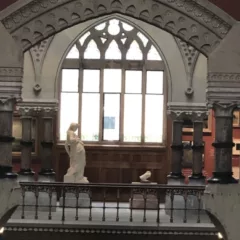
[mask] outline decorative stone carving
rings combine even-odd
[[[67,138],[65,144],[65,148],[68,155],[70,159],[70,166],[68,170],[67,169],[67,173],[64,177],[64,182],[84,183],[88,183],[88,181],[86,177],[84,177],[84,172],[86,164],[86,157],[85,153],[84,144],[83,143],[75,133],[79,126],[79,124],[75,123],[71,123],[67,132]]]
[[[9,98],[9,96],[16,98],[16,100],[20,100],[21,99],[22,79],[23,74],[23,70],[22,68],[10,67],[0,67],[0,86],[1,98],[6,99],[4,98]]]
[[[226,103],[240,103],[240,73],[215,73],[211,72],[213,73],[208,73],[207,82],[207,98],[210,105],[215,102]]]
[[[225,21],[217,16],[209,10],[192,0],[188,1],[163,0],[155,1],[151,0],[145,1],[134,0],[130,2],[125,0],[101,0],[95,1],[81,0],[69,1],[71,0],[59,1],[47,1],[42,0],[35,2],[31,2],[3,19],[3,23],[6,28],[23,47],[25,51],[38,42],[64,29],[83,21],[114,12],[126,14],[162,28],[184,40],[206,55],[212,50],[229,31],[234,21]]]
[[[187,74],[187,76],[188,86],[185,92],[186,96],[190,97],[194,94],[193,83],[193,74],[195,69],[196,63],[200,53],[193,47],[187,43],[178,38],[175,38],[178,45],[183,58],[185,67]]]
[[[30,49],[30,53],[32,58],[33,63],[35,72],[35,81],[36,83],[33,88],[35,94],[39,94],[40,93],[42,88],[41,87],[40,78],[41,80],[41,73],[44,60],[48,49],[54,37],[49,37],[49,38],[44,40]]]

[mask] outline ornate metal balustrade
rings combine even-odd
[[[22,203],[11,219],[18,219],[22,221],[28,219],[48,221],[52,222],[57,220],[61,224],[66,224],[67,220],[77,224],[105,224],[136,226],[158,226],[166,224],[173,224],[178,223],[183,224],[188,223],[192,224],[201,223],[211,223],[203,208],[202,198],[205,188],[204,186],[177,186],[145,184],[80,184],[25,182],[21,182],[22,194]]]

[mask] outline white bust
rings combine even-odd
[[[142,183],[143,182],[151,182],[148,180],[151,176],[151,171],[146,171],[144,174],[139,177]]]
[[[79,126],[79,124],[75,123],[71,123],[67,132],[67,138],[66,136],[65,146],[66,152],[67,152],[70,159],[70,166],[68,170],[66,175],[64,177],[64,182],[84,183],[88,183],[88,181],[86,177],[84,177],[84,172],[86,164],[86,159],[84,145],[82,141],[80,139],[75,133]]]

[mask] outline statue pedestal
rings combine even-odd
[[[81,193],[80,191],[79,196],[78,200],[75,193],[66,193],[65,198],[65,207],[68,208],[76,208],[77,206],[80,208],[85,208],[90,207],[90,198],[88,194],[86,193]],[[65,175],[64,178],[64,183],[74,183],[75,181],[75,177],[73,176],[69,176]],[[63,207],[63,197],[60,197],[59,206],[62,207]],[[85,181],[86,177],[82,182],[77,182],[79,183],[83,183],[87,184],[86,179]]]
[[[131,199],[129,200],[130,204],[130,208],[137,209],[142,209],[146,208],[147,209],[151,209],[153,210],[158,209],[158,201],[157,197],[153,194],[147,194],[145,202],[143,194],[136,192],[135,194],[133,191],[133,198],[131,202]],[[136,185],[136,189],[137,187],[137,185],[155,185],[158,183],[152,182],[146,183],[136,182],[132,182],[132,184]]]
[[[77,198],[75,194],[73,193],[66,193],[65,200],[65,207],[68,208],[76,208],[78,205],[78,208],[86,208],[90,207],[90,198],[88,194],[86,193],[79,193],[79,196],[78,201],[77,203]],[[63,207],[63,197],[61,197],[59,202],[59,206],[62,207]]]

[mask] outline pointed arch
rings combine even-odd
[[[96,2],[89,2],[88,0],[76,1],[72,1],[68,0],[63,3],[49,0],[48,5],[41,3],[44,0],[36,1],[31,0],[19,5],[14,5],[11,11],[4,11],[2,21],[5,27],[20,44],[22,44],[23,51],[27,50],[37,43],[54,34],[65,29],[84,21],[98,17],[108,15],[112,13],[117,13],[130,16],[156,26],[165,30],[185,41],[207,56],[227,34],[235,22],[235,20],[215,6],[215,5],[205,1],[195,1],[191,0],[183,3],[178,3],[178,1],[156,0],[145,1],[139,6],[137,0],[130,3],[121,1],[109,0],[99,0]],[[17,18],[18,12],[22,12],[25,17]],[[33,38],[36,32],[39,33],[37,38]],[[29,34],[22,34],[27,31]],[[31,14],[27,14],[30,10]],[[49,25],[52,28],[49,30]],[[206,40],[206,34],[208,37]]]

